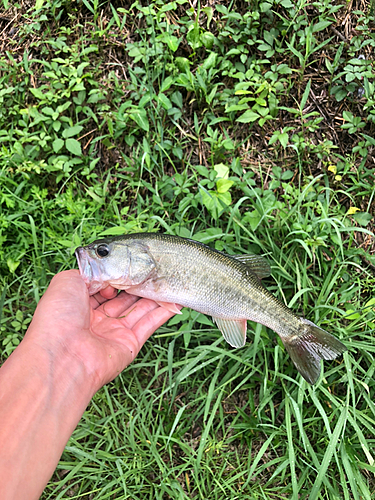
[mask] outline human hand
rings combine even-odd
[[[116,290],[110,287],[90,297],[78,270],[69,270],[57,274],[52,280],[47,290],[39,303],[24,340],[32,341],[57,356],[71,356],[79,359],[94,383],[94,390],[98,390],[103,385],[114,379],[124,368],[132,362],[145,342],[155,330],[173,316],[171,312],[159,306],[152,300],[141,298],[122,292],[118,295]]]
[[[78,270],[71,270],[56,274],[39,303],[24,339],[0,368],[0,485],[0,499],[25,498],[38,500],[54,469],[64,448],[93,395],[106,383],[112,380],[133,360],[148,337],[174,314],[152,301],[116,291],[110,287],[91,297]]]

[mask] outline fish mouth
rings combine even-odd
[[[88,289],[89,294],[92,295],[104,288],[102,280],[98,279],[100,275],[99,270],[96,264],[95,260],[91,259],[84,247],[79,247],[75,250],[75,254],[81,276],[86,285]]]
[[[85,251],[82,247],[78,247],[75,251],[75,254],[77,261],[80,273],[85,283],[89,283],[92,277],[92,272],[90,264]]]

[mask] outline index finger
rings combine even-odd
[[[93,309],[96,309],[97,307],[111,299],[115,298],[117,296],[118,290],[109,285],[105,289],[101,290],[97,293],[91,296],[90,297],[90,304]]]
[[[107,286],[107,287],[99,291],[100,295],[106,299],[111,299],[117,296],[118,290],[113,287],[110,285]]]

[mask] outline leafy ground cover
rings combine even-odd
[[[265,284],[287,305],[342,339],[349,349],[343,358],[326,364],[317,386],[309,387],[297,373],[275,333],[254,323],[245,349],[230,350],[209,318],[187,309],[152,336],[133,365],[96,395],[72,437],[45,492],[43,499],[84,498],[149,499],[371,499],[375,490],[374,279],[374,123],[375,119],[374,64],[374,5],[363,0],[347,2],[316,2],[283,0],[215,2],[159,1],[142,2],[38,0],[34,3],[2,1],[0,13],[0,339],[3,360],[16,348],[51,277],[60,270],[76,266],[73,249],[100,236],[138,231],[162,231],[196,239],[228,253],[253,252],[267,255],[272,265],[272,278]]]

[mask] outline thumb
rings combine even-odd
[[[70,303],[79,299],[82,300],[88,299],[88,292],[85,284],[78,270],[73,269],[71,270],[63,271],[55,275],[52,279],[40,302],[42,304],[47,301],[66,301]]]
[[[59,273],[52,278],[51,282],[43,296],[39,302],[35,313],[33,321],[40,321],[44,324],[48,323],[52,324],[57,320],[61,321],[70,320],[72,316],[72,312],[79,313],[83,322],[86,321],[90,311],[88,290],[78,270],[68,270]]]

